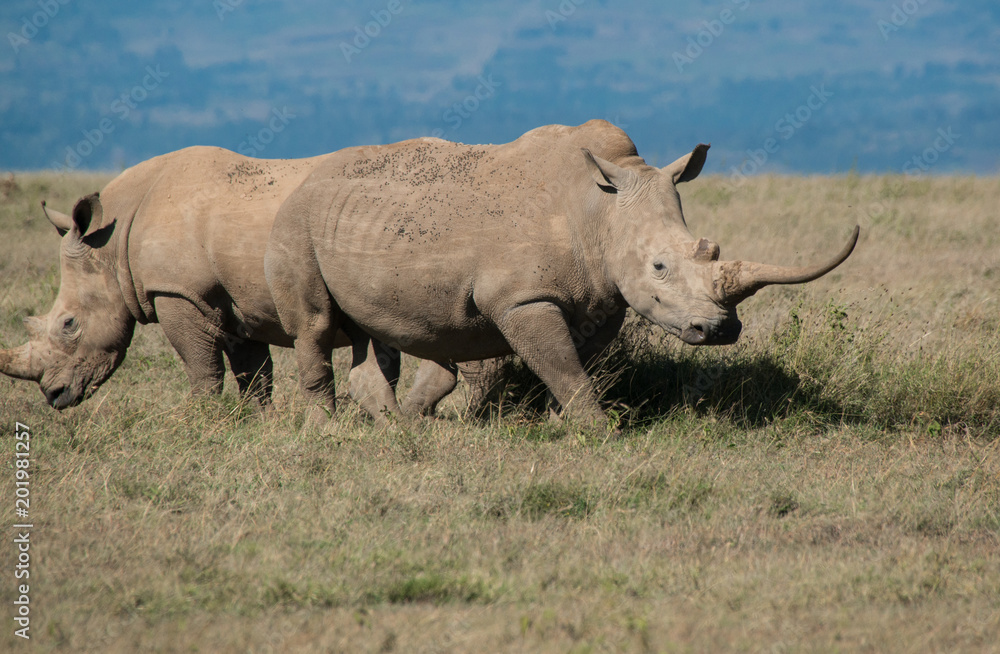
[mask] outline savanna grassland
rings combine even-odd
[[[856,252],[839,270],[806,286],[767,288],[742,305],[745,333],[736,346],[696,350],[632,320],[599,375],[620,434],[579,434],[546,422],[540,393],[516,363],[494,409],[479,417],[467,414],[462,384],[435,420],[376,429],[345,399],[330,434],[304,430],[291,355],[277,350],[275,409],[263,419],[238,404],[231,378],[221,399],[190,400],[183,370],[157,325],[139,327],[124,365],[88,402],[60,414],[48,408],[35,384],[0,378],[2,429],[0,591],[4,651],[397,652],[1000,652],[1000,178],[834,177],[757,177],[734,189],[725,178],[700,178],[680,188],[691,232],[720,242],[724,256],[798,265],[836,253],[856,223],[863,228]],[[25,173],[3,183],[0,193],[0,347],[24,343],[23,316],[46,313],[59,289],[58,238],[37,207],[42,196],[62,212],[109,177]],[[31,427],[31,642],[13,636],[14,566],[14,421]],[[347,352],[334,355],[339,383],[346,377]],[[407,358],[403,389],[416,366]]]

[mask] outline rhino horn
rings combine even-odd
[[[41,204],[43,212],[48,220],[57,230],[60,236],[64,235],[73,227],[73,221],[71,216],[47,207],[46,201],[42,199]]]
[[[811,267],[789,267],[741,261],[727,261],[715,263],[715,289],[719,300],[723,305],[733,306],[751,296],[763,287],[774,284],[795,284],[809,282],[826,274],[846,260],[855,247],[860,231],[859,226],[855,226],[852,234],[844,248],[831,260],[826,263]]]
[[[32,367],[31,356],[31,346],[29,342],[19,347],[6,350],[0,350],[0,372],[8,376],[38,382],[41,378],[41,374]]]

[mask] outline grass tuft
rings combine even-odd
[[[520,502],[520,511],[530,519],[537,520],[548,515],[573,518],[585,518],[592,511],[594,504],[587,489],[579,485],[554,482],[532,483],[525,491]]]
[[[439,574],[422,573],[396,581],[382,591],[386,601],[394,604],[424,602],[439,604],[450,602],[490,602],[491,595],[482,581],[473,581],[463,577],[452,579]]]

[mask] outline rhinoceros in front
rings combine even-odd
[[[501,146],[478,146],[423,139],[382,146],[350,148],[331,155],[292,193],[279,210],[265,256],[265,274],[283,324],[294,342],[304,390],[320,399],[330,386],[320,363],[328,356],[329,331],[349,323],[363,342],[365,335],[448,368],[457,362],[515,353],[543,380],[565,412],[585,422],[605,420],[584,365],[618,333],[627,306],[692,346],[734,343],[742,329],[736,310],[738,303],[766,285],[810,282],[848,258],[858,238],[857,227],[841,252],[829,262],[809,268],[786,268],[740,261],[721,261],[719,245],[706,239],[694,239],[687,228],[676,186],[699,175],[709,147],[704,144],[662,169],[646,165],[625,133],[605,121],[592,121],[577,127],[545,126]],[[370,388],[369,412],[396,406],[385,383]],[[378,375],[359,372],[359,377],[371,385]]]

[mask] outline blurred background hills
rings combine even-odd
[[[76,0],[5,0],[0,15],[0,168],[10,170],[49,168],[118,170],[155,155],[196,144],[215,145],[266,158],[304,157],[357,144],[383,143],[430,134],[468,143],[506,142],[543,123],[575,124],[600,117],[624,127],[648,162],[666,164],[701,141],[714,144],[706,171],[731,174],[864,172],[997,173],[1000,165],[1000,7],[994,0],[812,3],[742,0],[672,4],[655,1],[541,0],[529,2],[460,3],[456,0],[382,0],[328,3],[317,0],[213,0],[139,3],[109,0],[95,6]]]

